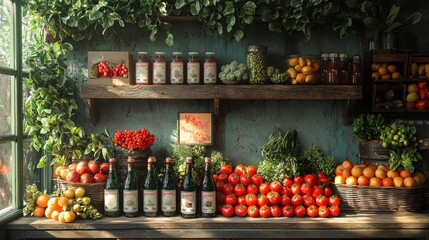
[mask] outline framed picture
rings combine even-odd
[[[208,112],[198,113],[184,113],[182,112],[178,114],[178,144],[191,145],[204,145],[209,146],[213,145],[213,129],[212,120],[213,118],[212,113]]]

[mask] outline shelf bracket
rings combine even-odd
[[[88,106],[89,114],[90,118],[92,123],[95,124],[99,122],[99,111],[98,104],[96,99],[87,99],[86,102],[87,108]]]

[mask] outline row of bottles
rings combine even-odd
[[[154,217],[160,214],[164,216],[175,216],[178,210],[176,206],[180,207],[181,216],[185,218],[195,218],[198,212],[204,217],[214,217],[216,214],[216,188],[214,180],[211,173],[211,158],[205,158],[205,172],[199,191],[192,173],[192,157],[186,158],[186,167],[185,176],[178,190],[171,157],[166,157],[166,170],[163,179],[159,181],[156,169],[156,160],[154,156],[148,157],[148,172],[142,185],[139,182],[136,171],[134,167],[135,160],[131,156],[128,160],[128,170],[126,179],[122,188],[116,173],[116,159],[109,159],[110,166],[109,173],[104,192],[104,215],[108,217],[118,217],[123,215],[127,217],[136,217],[142,214],[147,217]],[[178,191],[180,194],[178,199],[177,196]]]
[[[340,54],[332,53],[330,54],[321,54],[321,71],[322,71],[320,80],[322,84],[340,84],[344,85],[357,84],[362,84],[361,71],[361,64],[360,55],[355,55],[351,60],[347,54]]]

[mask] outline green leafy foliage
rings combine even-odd
[[[335,170],[337,163],[333,156],[332,155],[328,156],[326,156],[321,148],[313,144],[309,148],[305,150],[304,155],[304,159],[305,161],[301,168],[305,169],[305,173],[309,173],[316,174],[320,172],[321,172],[325,173],[332,181],[335,175]]]
[[[380,138],[381,133],[385,126],[385,120],[383,116],[379,114],[363,114],[358,117],[354,119],[353,118],[352,126],[353,132],[359,139],[366,140],[379,140]]]
[[[396,170],[399,166],[403,166],[408,172],[413,173],[414,171],[414,162],[416,162],[422,160],[422,155],[418,152],[417,148],[409,147],[408,148],[395,150],[391,150],[389,151],[390,155],[388,162],[391,169]]]

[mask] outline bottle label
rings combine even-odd
[[[187,83],[199,83],[200,81],[200,63],[198,62],[189,62],[187,66]]]
[[[214,191],[202,191],[201,198],[201,207],[202,213],[206,213],[208,214],[215,213],[216,211],[216,192]]]
[[[174,84],[182,84],[184,80],[184,75],[183,77],[184,71],[184,63],[182,62],[172,62],[171,65],[171,83]]]
[[[149,82],[149,63],[147,62],[137,62],[136,65],[136,84],[148,84]]]
[[[155,62],[153,65],[153,83],[164,84],[166,83],[166,62]]]
[[[217,66],[216,62],[205,62],[204,65],[204,83],[213,84],[211,83],[216,83],[217,77]]]
[[[181,193],[181,213],[186,214],[195,214],[196,212],[196,193],[195,191],[191,192],[187,192],[183,191]]]
[[[138,211],[138,190],[124,190],[123,193],[123,211],[127,213],[134,213]]]
[[[143,195],[144,203],[143,208],[144,212],[157,212],[158,210],[158,191],[156,190],[143,190]]]
[[[104,192],[104,210],[107,211],[118,211],[119,209],[119,197],[118,190],[109,190],[105,189]]]
[[[165,212],[172,212],[176,211],[176,190],[162,190],[162,200],[161,198],[162,206],[162,211]]]

